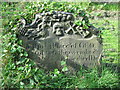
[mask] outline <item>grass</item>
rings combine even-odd
[[[103,18],[105,19],[101,19],[95,20],[95,19],[90,21],[95,24],[93,25],[95,26],[100,29],[101,29],[102,32],[103,44],[104,53],[105,57],[103,58],[103,62],[109,63],[113,62],[111,63],[116,63],[117,65],[118,61],[118,20],[113,18],[108,19],[110,18]]]
[[[99,3],[94,2],[90,3],[91,8],[92,7],[95,7],[97,9],[106,10],[115,11],[119,9],[119,7],[118,9],[119,3]]]

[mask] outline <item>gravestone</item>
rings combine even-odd
[[[56,68],[61,69],[62,69],[61,62],[62,60],[66,61],[67,66],[69,70],[73,71],[74,70],[79,70],[80,66],[89,67],[91,68],[100,64],[99,60],[100,61],[102,49],[101,38],[99,38],[96,32],[93,28],[90,27],[89,29],[82,29],[82,26],[81,26],[74,24],[75,19],[72,13],[61,12],[59,11],[56,11],[52,12],[48,12],[44,13],[36,14],[35,19],[31,24],[27,25],[26,26],[26,21],[25,19],[21,19],[22,23],[21,22],[21,26],[19,29],[20,33],[19,37],[22,41],[23,39],[23,46],[26,50],[27,51],[29,56],[28,57],[35,61],[38,66],[43,68],[47,70],[52,70]]]

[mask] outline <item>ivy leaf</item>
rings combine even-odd
[[[61,61],[61,64],[62,66],[66,64],[66,62],[65,61]]]
[[[66,67],[65,66],[62,70],[63,72],[68,71],[68,68]]]
[[[18,70],[24,70],[24,67],[19,67]]]
[[[26,56],[28,56],[27,52],[24,52],[24,56],[28,57]]]
[[[23,86],[25,84],[23,82],[19,82],[21,83],[19,84]]]
[[[54,74],[59,74],[60,73],[58,69],[55,69],[54,72]]]
[[[34,78],[36,82],[39,82],[39,78],[35,75],[34,74]]]
[[[34,85],[35,82],[31,79],[30,80],[31,85]]]

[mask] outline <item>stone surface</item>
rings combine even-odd
[[[61,61],[66,61],[68,69],[72,71],[77,70],[79,70],[80,66],[81,65],[87,67],[93,67],[100,64],[99,61],[101,57],[102,47],[101,43],[101,39],[96,35],[99,33],[92,28],[91,28],[84,30],[83,31],[82,27],[74,24],[74,19],[73,14],[64,12],[55,12],[49,13],[51,12],[45,12],[47,13],[36,14],[35,20],[34,20],[32,24],[28,25],[26,25],[26,21],[24,19],[20,20],[22,21],[20,28],[19,27],[20,33],[19,37],[22,41],[23,39],[23,45],[28,53],[30,58],[36,62],[38,66],[48,70],[52,70],[56,68],[62,69],[61,65]]]

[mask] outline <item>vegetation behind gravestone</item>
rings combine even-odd
[[[57,69],[51,72],[47,73],[40,69],[36,67],[34,62],[28,58],[27,59],[28,54],[27,53],[22,46],[22,41],[18,39],[17,34],[17,23],[18,25],[20,19],[24,17],[26,18],[24,19],[30,20],[26,23],[31,23],[36,13],[40,13],[46,11],[53,11],[53,10],[69,12],[73,13],[77,16],[79,14],[86,18],[82,21],[85,21],[85,26],[86,26],[90,25],[88,21],[89,13],[84,11],[90,10],[89,9],[89,3],[66,3],[46,2],[38,2],[40,3],[34,2],[2,2],[2,14],[3,22],[2,24],[4,28],[3,30],[2,37],[3,42],[2,45],[3,49],[2,58],[3,67],[2,72],[2,82],[0,86],[4,88],[49,88],[47,87],[54,88],[118,88],[118,77],[117,73],[115,73],[105,68],[101,74],[101,76],[98,75],[98,71],[96,69],[94,70],[86,70],[82,68],[80,70],[76,75],[71,75],[63,74],[67,72],[66,66],[64,62],[60,63],[63,65],[63,71],[61,72]],[[77,24],[83,23],[81,22],[77,22]]]

